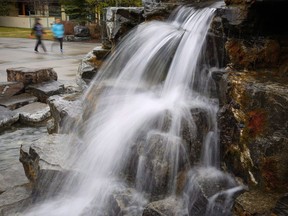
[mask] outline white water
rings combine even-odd
[[[178,174],[187,170],[198,164],[195,173],[201,173],[208,169],[213,173],[221,173],[221,178],[227,178],[219,170],[218,135],[216,117],[218,106],[217,100],[209,96],[209,76],[205,74],[199,74],[202,54],[207,32],[215,9],[209,8],[198,10],[182,7],[169,22],[151,22],[140,25],[126,37],[107,62],[86,93],[84,101],[85,109],[83,120],[73,132],[78,132],[71,139],[76,152],[69,162],[72,170],[77,170],[76,174],[69,176],[59,195],[29,210],[25,215],[57,216],[104,215],[116,215],[112,210],[111,198],[116,194],[129,194],[130,200],[124,209],[124,215],[142,215],[143,207],[152,200],[162,199],[176,194]],[[189,194],[197,182],[198,178],[192,177],[181,194]],[[203,114],[205,119],[202,133],[202,125],[197,125],[199,120],[192,112]],[[200,141],[199,154],[193,153],[198,148],[193,146]],[[235,184],[231,178],[227,177],[231,183],[233,189]],[[185,212],[189,211],[188,203]],[[200,86],[197,91],[194,86]],[[194,160],[190,159],[193,154]]]

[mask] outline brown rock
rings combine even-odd
[[[29,149],[29,153],[25,152],[22,148],[22,146],[21,144],[20,151],[20,155],[19,160],[22,164],[25,172],[26,177],[31,181],[29,182],[35,183],[37,179],[39,170],[40,169],[39,164],[40,157],[39,156],[34,149],[30,147]]]
[[[278,42],[274,40],[261,40],[250,42],[244,40],[234,39],[229,39],[226,43],[225,47],[228,54],[231,62],[235,68],[242,69],[247,69],[260,68],[267,67],[265,68],[277,67],[279,62],[280,50],[280,46]]]
[[[0,98],[6,97],[10,97],[19,93],[24,89],[24,84],[21,82],[0,82]]]
[[[7,79],[8,81],[12,81],[23,82],[25,86],[29,84],[34,84],[52,80],[57,80],[58,77],[56,72],[55,72],[53,68],[31,68],[19,67],[17,68],[11,68],[7,69]]]

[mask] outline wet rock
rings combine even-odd
[[[45,103],[48,98],[53,95],[56,95],[64,93],[64,84],[61,83],[57,81],[51,81],[49,82],[45,82],[37,84],[29,85],[26,88],[26,92],[31,94],[37,97],[40,102]]]
[[[277,202],[275,208],[273,209],[273,213],[279,216],[283,216],[288,215],[288,194],[286,194],[280,198]]]
[[[288,120],[286,116],[288,99],[287,94],[287,86],[284,80],[280,77],[272,76],[268,73],[252,72],[241,73],[231,72],[228,77],[229,88],[228,95],[235,105],[229,107],[230,111],[225,113],[232,115],[231,119],[234,119],[229,126],[221,128],[228,133],[222,133],[220,140],[227,140],[230,143],[224,151],[224,159],[229,170],[243,178],[245,182],[253,185],[257,185],[263,189],[275,190],[280,188],[284,189],[287,185],[287,170],[285,167],[287,160],[285,156],[288,150],[287,145],[287,130]],[[230,141],[226,138],[230,136]]]
[[[26,177],[28,178],[31,183],[35,183],[38,177],[39,167],[39,162],[40,158],[38,154],[36,153],[34,149],[30,147],[29,149],[29,153],[25,152],[22,148],[22,145],[20,148],[20,155],[19,160],[22,164],[25,172]]]
[[[23,92],[24,88],[24,87],[23,83],[19,82],[0,82],[0,98],[7,98],[12,96]]]
[[[67,158],[69,142],[69,138],[67,135],[61,134],[51,134],[49,135],[43,136],[43,137],[37,140],[32,143],[31,148],[33,148],[38,155],[40,159],[39,164],[39,168],[42,169],[56,170],[60,170],[60,171],[67,167],[65,166],[65,162]]]
[[[235,197],[239,195],[243,191],[244,187],[238,186],[235,181],[231,176],[216,169],[212,167],[207,167],[203,168],[199,168],[190,171],[184,192],[185,196],[185,202],[188,209],[189,215],[201,216],[202,215],[220,215],[227,216],[231,215],[231,211]]]
[[[2,169],[0,175],[0,194],[5,191],[17,186],[22,185],[29,183],[29,182],[24,172],[23,167],[19,162],[17,164],[11,165],[10,163],[9,169]],[[2,159],[4,159],[3,157]]]
[[[110,49],[106,49],[101,46],[96,46],[92,51],[94,55],[95,55],[97,59],[102,60],[104,60],[109,53],[110,53]]]
[[[5,98],[0,99],[0,105],[10,109],[11,110],[13,110],[30,103],[36,102],[38,100],[37,97],[31,95],[27,93],[23,93],[23,94],[13,96],[9,98],[3,99]]]
[[[82,59],[80,64],[79,65],[76,76],[76,83],[83,89],[87,87],[87,86],[90,82],[95,76],[103,63],[110,52],[110,49],[106,49],[101,46],[97,46]]]
[[[250,216],[255,215],[268,216],[273,215],[271,210],[275,207],[277,200],[281,197],[281,193],[270,192],[266,192],[259,190],[252,190],[244,193],[237,197],[235,201],[234,214],[237,215],[245,215]],[[274,214],[279,216],[282,214]]]
[[[17,212],[21,210],[26,208],[27,206],[31,201],[30,197],[32,189],[29,185],[22,185],[24,186],[13,187],[1,194],[0,195],[0,215],[3,216],[9,216],[18,215],[18,213]]]
[[[14,123],[18,121],[19,117],[19,114],[17,112],[13,111],[10,110],[4,107],[0,106],[0,131],[10,126]]]
[[[252,41],[248,41],[236,39],[229,39],[226,43],[225,47],[231,62],[234,68],[241,69],[269,68],[276,67],[279,65],[279,59],[281,51],[280,47],[279,42],[275,40],[265,39],[260,39]]]
[[[93,54],[93,51],[91,51],[82,59],[80,64],[79,65],[76,76],[76,82],[82,89],[86,88],[89,83],[94,77],[97,74],[98,70],[102,64],[103,62],[102,60],[97,58],[97,56]]]
[[[48,105],[43,103],[37,102],[36,102],[24,106],[14,111],[19,113],[19,119],[22,123],[27,124],[35,124],[40,123],[44,121],[51,116],[50,109]]]
[[[104,32],[103,39],[103,44],[106,46],[104,47],[109,49],[115,46],[128,32],[130,30],[137,25],[144,21],[143,12],[143,8],[138,7],[109,7],[104,10],[104,24],[107,30],[107,31]]]
[[[192,121],[188,121],[187,119],[182,119],[181,130],[181,134],[183,138],[183,139],[186,143],[185,147],[189,153],[190,164],[192,165],[198,163],[200,159],[201,151],[202,147],[202,143],[209,130],[209,124],[208,119],[209,119],[207,111],[200,109],[194,109],[192,110],[191,111],[191,117]]]
[[[138,148],[138,152],[140,156],[138,167],[139,172],[138,175],[139,185],[141,185],[141,189],[151,194],[151,199],[156,200],[161,198],[165,195],[170,193],[174,190],[176,190],[177,182],[174,176],[177,176],[177,173],[187,169],[188,164],[189,164],[185,149],[181,139],[177,137],[172,137],[167,134],[158,133],[150,134],[146,141],[143,142]],[[176,158],[178,158],[177,164],[176,162]]]
[[[67,130],[71,129],[76,122],[80,119],[80,116],[82,112],[82,103],[79,99],[79,94],[73,94],[71,95],[64,95],[60,96],[56,95],[50,97],[47,101],[48,104],[50,108],[51,114],[51,115],[54,119],[54,131],[60,132],[64,132]],[[67,128],[64,127],[67,126]]]
[[[187,215],[186,210],[187,209],[184,209],[182,201],[178,199],[175,197],[168,197],[168,198],[150,203],[145,207],[143,212],[142,216],[164,216],[162,215],[169,216],[183,216]]]
[[[40,83],[52,80],[57,80],[58,77],[56,72],[55,72],[53,68],[31,68],[19,67],[17,68],[8,68],[7,71],[7,80],[13,82],[22,82],[26,86],[30,84],[33,84]]]

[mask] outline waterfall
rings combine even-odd
[[[65,182],[57,195],[40,203],[25,213],[26,216],[39,215],[43,216],[118,215],[141,215],[147,203],[172,197],[178,197],[182,210],[176,215],[229,215],[233,195],[241,189],[231,176],[220,171],[219,159],[218,132],[216,117],[218,109],[218,99],[211,96],[211,69],[203,59],[203,50],[207,33],[214,14],[215,8],[196,9],[189,7],[181,7],[165,22],[154,21],[141,24],[127,35],[111,55],[86,92],[83,100],[84,110],[81,120],[76,128],[71,129],[71,155],[67,162],[72,170],[64,180]],[[182,188],[179,180],[182,175],[186,183]]]

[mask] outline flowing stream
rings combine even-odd
[[[216,90],[210,75],[214,69],[205,63],[204,55],[206,48],[206,36],[215,12],[214,8],[195,9],[188,7],[181,7],[165,22],[154,21],[141,24],[131,32],[118,46],[86,92],[83,102],[85,107],[82,118],[77,127],[71,130],[71,153],[68,163],[72,170],[58,194],[29,210],[25,215],[57,216],[124,215],[144,215],[146,205],[154,201],[162,201],[171,197],[177,201],[177,208],[171,207],[172,215],[230,215],[233,202],[233,195],[241,189],[231,176],[220,171],[218,131],[216,117],[218,109],[218,100],[210,93]],[[51,187],[58,187],[53,182]]]

